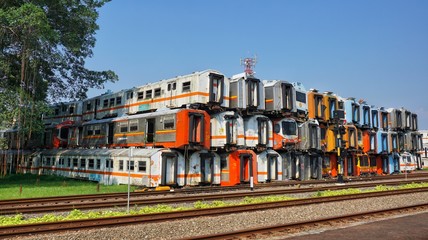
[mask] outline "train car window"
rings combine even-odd
[[[106,107],[108,107],[108,99],[106,99],[103,101],[103,105],[104,109]]]
[[[88,168],[90,169],[94,169],[94,159],[88,159]]]
[[[121,160],[119,162],[119,170],[122,171],[124,170],[124,162],[125,161]]]
[[[146,172],[147,168],[146,170],[146,161],[138,161],[138,171],[141,172]]]
[[[131,120],[129,123],[129,127],[131,132],[134,131],[138,131],[138,120]]]
[[[131,165],[129,165],[129,169],[130,171],[134,171],[134,167],[135,163],[134,161],[129,161],[127,162]]]
[[[116,105],[120,105],[121,103],[122,97],[116,97]]]
[[[282,122],[282,133],[285,135],[297,135],[297,124],[294,122],[289,122],[286,121]]]
[[[101,134],[101,130],[99,129],[95,129],[94,134],[95,135],[100,135]]]
[[[86,159],[81,159],[80,166],[82,168],[86,168]]]
[[[57,107],[55,110],[55,114],[56,116],[59,115],[59,109]]]
[[[78,160],[79,159],[75,158],[73,160],[73,167],[78,167]]]
[[[120,132],[128,132],[128,122],[119,122],[119,126]]]
[[[49,156],[48,158],[45,158],[45,160],[43,164],[44,166],[45,164],[45,166],[49,164],[50,160]]]
[[[109,160],[109,168],[112,169],[113,169],[113,160]]]
[[[144,91],[139,92],[137,94],[137,98],[139,99],[143,99],[144,97]]]
[[[191,83],[189,80],[188,82],[184,82],[182,85],[182,92],[189,92],[191,89]]]
[[[114,106],[115,100],[115,98],[110,98],[110,102],[109,106],[111,107]]]
[[[71,169],[72,165],[72,161],[69,157],[67,161],[68,163],[68,167],[70,167]]]
[[[158,88],[154,89],[154,97],[158,97],[161,96],[161,88]]]
[[[101,159],[96,159],[96,169],[101,169]]]
[[[87,132],[88,137],[89,136],[93,135],[93,130],[92,129],[88,129]]]
[[[89,111],[92,109],[91,102],[88,102],[86,105],[86,110]]]
[[[306,103],[306,94],[301,92],[296,92],[296,101],[303,102],[301,103]]]
[[[70,106],[69,111],[70,114],[73,114],[74,112],[74,106]]]
[[[166,119],[168,120],[164,120],[164,129],[173,129],[175,128],[175,124],[174,119]]]
[[[172,90],[176,90],[176,83],[175,81],[172,85]]]
[[[63,105],[62,106],[62,112],[66,112],[67,106]]]
[[[134,92],[130,91],[128,93],[127,91],[126,97],[127,95],[127,99],[132,99],[133,97],[133,93]]]
[[[147,90],[145,93],[146,97],[145,95],[145,99],[149,99],[152,98],[152,90]]]
[[[95,99],[95,104],[96,106],[100,106],[100,99]]]

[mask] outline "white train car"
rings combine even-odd
[[[108,92],[99,96],[83,100],[83,121],[89,121],[95,119],[102,119],[106,118],[119,117],[124,115],[128,113],[130,105],[133,103],[133,89],[126,89],[118,92]]]
[[[307,97],[307,92],[303,84],[299,82],[294,82],[291,84],[293,84],[296,94],[296,107],[297,113],[299,117],[304,118],[306,117],[308,112]]]
[[[45,125],[47,125],[54,126],[63,122],[68,121],[80,122],[82,119],[82,101],[74,101],[72,102],[62,103],[58,103],[50,107],[52,111],[50,112],[52,113],[45,115],[47,116],[43,116],[43,121]]]
[[[415,156],[408,152],[402,152],[399,157],[400,171],[403,172],[411,172],[416,170],[417,166],[417,164]]]
[[[265,108],[266,112],[273,113],[297,113],[296,104],[296,92],[292,84],[286,81],[280,80],[263,80],[262,82],[264,87],[265,101]]]
[[[244,109],[249,112],[263,112],[265,109],[265,100],[263,83],[258,79],[244,72],[233,76],[230,81],[230,107],[233,108]]]
[[[190,155],[189,160],[187,176],[186,181],[186,185],[194,186],[197,185],[220,185],[220,177],[221,173],[220,164],[220,157],[217,153],[213,152],[209,152],[206,150],[202,150],[193,153]]]
[[[229,80],[221,73],[215,70],[206,70],[201,72],[196,72],[188,75],[180,76],[173,78],[159,81],[134,88],[132,96],[132,100],[128,107],[129,109],[129,114],[133,114],[141,112],[150,111],[167,107],[168,108],[179,108],[185,106],[190,106],[214,108],[221,107],[225,108],[229,107],[229,89],[230,85]]]
[[[151,149],[84,149],[62,150],[48,150],[41,153],[40,163],[38,165],[40,169],[40,174],[52,174],[71,178],[84,179],[98,182],[109,185],[116,184],[128,184],[128,170],[130,173],[131,184],[136,185],[150,187],[154,187],[167,185],[172,186],[185,186],[185,162],[182,154],[174,150],[159,148],[153,148]]]
[[[267,117],[263,115],[255,115],[244,118],[245,140],[245,147],[254,149],[258,151],[262,151],[273,147],[273,130],[272,121]]]
[[[243,147],[245,144],[244,125],[244,121],[242,117],[235,112],[231,111],[227,111],[218,113],[211,114],[211,148],[224,148],[228,150],[230,149]]]
[[[261,152],[257,154],[257,163],[258,169],[257,167],[258,182],[269,182],[277,180],[283,180],[283,160],[280,154],[277,152],[273,150],[268,149],[268,150]]]

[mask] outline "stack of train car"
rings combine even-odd
[[[130,175],[132,184],[153,187],[168,185],[172,186],[217,185],[228,186],[246,183],[260,183],[274,181],[320,179],[324,177],[353,176],[372,174],[390,174],[422,168],[419,153],[422,148],[422,137],[418,132],[417,115],[403,108],[378,108],[352,98],[342,98],[330,92],[323,93],[313,89],[307,91],[301,83],[292,83],[282,80],[260,80],[249,70],[229,78],[213,69],[159,81],[130,89],[112,92],[81,101],[53,105],[51,114],[44,117],[45,133],[38,141],[32,141],[22,152],[23,160],[14,161],[16,130],[0,131],[0,137],[6,138],[10,149],[1,153],[8,158],[10,169],[40,174],[53,174],[96,181],[106,184],[126,184]]]

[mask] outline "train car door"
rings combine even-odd
[[[201,178],[201,184],[212,184],[214,181],[214,161],[213,154],[209,153],[202,153],[200,154]]]
[[[162,174],[161,185],[175,185],[177,184],[178,166],[178,159],[176,155],[172,153],[163,153],[162,156]]]
[[[199,145],[203,145],[204,141],[204,115],[199,113],[190,112],[189,115],[189,142],[190,144]]]
[[[126,107],[124,109],[126,114],[131,113],[136,111],[132,111],[131,107],[134,102],[134,90],[128,90],[130,91],[126,91],[125,96],[126,96],[125,105]]]
[[[260,104],[259,88],[260,80],[258,79],[253,78],[249,78],[244,81],[246,81],[247,89],[247,106],[243,106],[246,107],[253,107],[257,108]]]
[[[281,83],[282,97],[283,104],[283,108],[288,111],[290,111],[294,110],[294,104],[295,106],[293,92],[293,88],[292,84],[286,83]]]
[[[250,177],[253,176],[253,170],[254,172],[253,165],[253,159],[251,154],[249,154],[243,153],[245,154],[240,154],[240,182],[250,182]]]
[[[225,124],[226,134],[226,144],[238,144],[237,133],[237,127],[235,127],[237,123],[237,116],[233,115],[225,115],[226,125]]]
[[[268,123],[269,119],[265,117],[259,117],[257,118],[258,124],[258,144],[265,145],[265,146],[268,145],[269,137],[269,125]]]
[[[209,102],[212,103],[220,105],[223,103],[224,81],[224,76],[222,75],[211,73],[210,73],[209,77],[210,81],[209,90]]]
[[[155,140],[155,125],[156,119],[154,118],[148,118],[150,119],[146,119],[146,143],[153,143]]]
[[[177,107],[177,97],[176,99],[177,93],[177,85],[176,81],[172,81],[167,83],[167,93],[166,98],[169,99],[167,105],[167,107],[171,108],[176,107]]]
[[[108,134],[107,139],[107,143],[108,145],[113,144],[114,134],[114,123],[108,123],[108,127],[107,134]]]
[[[278,167],[277,169],[278,163],[278,155],[276,154],[267,154],[267,180],[269,181],[274,180],[278,180]]]

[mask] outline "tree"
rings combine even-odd
[[[85,68],[85,60],[93,55],[92,49],[95,45],[95,33],[99,28],[96,22],[98,15],[97,9],[103,6],[109,0],[0,0],[0,129],[15,127],[19,130],[17,142],[18,149],[30,139],[33,132],[43,131],[43,123],[41,117],[47,110],[47,104],[52,101],[57,101],[63,99],[85,99],[88,88],[102,88],[104,83],[108,81],[116,81],[119,77],[112,71],[95,71]]]

